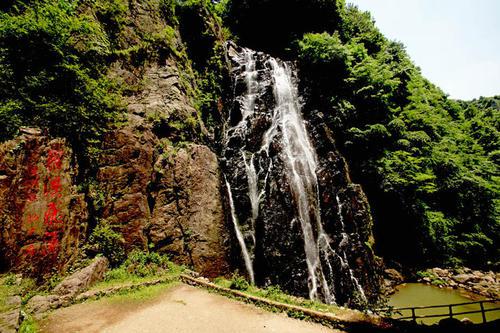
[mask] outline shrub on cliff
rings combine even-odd
[[[110,262],[111,266],[117,266],[124,262],[126,257],[124,245],[124,240],[121,234],[115,232],[107,223],[99,223],[92,232],[85,247],[88,252],[93,255],[97,255],[100,254],[105,256]]]

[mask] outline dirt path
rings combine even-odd
[[[320,325],[289,318],[284,314],[270,313],[250,305],[186,285],[180,285],[170,289],[153,300],[140,303],[116,303],[105,300],[76,305],[55,311],[42,323],[41,332],[52,333],[82,332],[89,333],[99,332],[112,333],[146,333],[151,332],[158,333],[162,332],[175,333],[253,333],[257,332],[298,333],[317,333],[321,332],[342,333]]]

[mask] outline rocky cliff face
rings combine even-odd
[[[197,269],[201,274],[211,277],[216,277],[230,270],[226,259],[229,247],[228,231],[226,227],[221,195],[219,163],[216,155],[206,146],[192,144],[176,151],[172,148],[159,157],[155,164],[155,186],[151,191],[152,216],[147,228],[147,235],[157,251],[169,253],[179,262]]]
[[[2,229],[1,246],[5,267],[35,274],[45,273],[54,268],[59,269],[76,258],[90,230],[88,222],[108,223],[123,236],[127,249],[152,247],[158,251],[170,254],[175,261],[188,265],[207,276],[218,276],[227,272],[227,238],[220,186],[220,175],[217,156],[208,146],[193,143],[172,144],[181,138],[193,138],[201,128],[180,129],[153,125],[157,118],[167,126],[175,120],[181,123],[198,116],[185,92],[179,87],[179,75],[175,66],[168,64],[164,66],[155,65],[145,70],[146,85],[139,95],[130,97],[128,101],[128,123],[106,134],[98,158],[98,165],[88,193],[78,193],[75,181],[78,170],[75,154],[63,139],[51,139],[32,129],[15,140],[4,143],[0,148],[0,194]],[[90,220],[85,195],[88,197],[92,216]]]
[[[193,91],[197,88],[189,64],[180,51],[163,54],[153,54],[141,63],[119,60],[112,67],[110,73],[117,81],[135,89],[124,97],[124,105],[127,109],[125,123],[107,132],[97,155],[95,167],[88,170],[78,170],[79,152],[72,150],[64,140],[41,135],[37,129],[29,129],[21,137],[0,145],[0,250],[1,270],[14,270],[41,276],[53,270],[61,270],[82,254],[82,247],[97,223],[106,223],[122,235],[127,250],[151,248],[171,255],[173,260],[190,266],[207,276],[218,276],[227,273],[229,268],[227,259],[229,234],[225,225],[218,158],[203,138],[207,133],[193,102]],[[126,49],[142,43],[141,36],[158,34],[169,28],[158,8],[159,2],[131,1],[129,5],[129,25],[116,40]],[[168,42],[172,48],[183,49],[180,33],[173,29],[175,35]]]
[[[123,234],[127,248],[144,248],[151,247],[158,251],[170,254],[176,262],[188,265],[208,276],[217,276],[228,272],[227,255],[227,234],[222,206],[218,161],[217,156],[208,146],[194,143],[204,130],[203,124],[198,121],[198,114],[180,80],[181,74],[174,59],[167,59],[164,66],[155,64],[144,70],[143,79],[144,85],[140,92],[127,100],[128,125],[106,134],[97,172],[97,189],[104,195],[96,216],[112,225]],[[124,70],[119,74],[126,77],[131,74]]]

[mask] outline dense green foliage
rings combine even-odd
[[[401,44],[386,40],[376,29],[368,13],[360,12],[356,7],[350,6],[345,9],[340,29],[320,34],[308,33],[295,44],[303,75],[303,86],[307,87],[308,109],[325,111],[329,126],[335,131],[340,147],[348,158],[356,181],[362,183],[368,194],[376,220],[376,228],[379,247],[387,257],[419,264],[464,264],[475,266],[498,264],[499,256],[496,245],[500,239],[499,196],[500,191],[498,154],[500,113],[497,98],[468,102],[460,102],[449,99],[442,91],[423,78],[418,68],[412,63]]]
[[[38,126],[49,129],[55,135],[60,135],[68,138],[73,142],[85,144],[101,134],[107,123],[115,118],[118,107],[116,89],[110,80],[105,77],[105,63],[110,51],[110,41],[100,25],[89,15],[77,12],[77,1],[50,1],[38,0],[24,3],[20,0],[0,14],[0,140],[4,140],[15,134],[20,126]]]
[[[240,276],[241,275],[235,273],[232,277],[230,286],[229,287],[230,289],[243,291],[247,290],[250,286],[250,285],[246,279],[244,278],[246,277]]]
[[[174,266],[169,260],[167,256],[152,252],[146,253],[140,250],[133,250],[128,256],[126,260],[121,263],[118,267],[107,272],[105,276],[105,284],[109,284],[111,282],[126,281],[130,281],[135,278],[139,278],[161,276],[165,273],[169,272]]]
[[[225,61],[225,52],[224,43],[230,36],[228,29],[223,28],[223,23],[221,17],[225,11],[225,4],[221,3],[216,6],[211,0],[190,0],[188,1],[178,1],[176,7],[176,15],[179,22],[180,35],[185,45],[188,57],[192,62],[192,66],[196,80],[195,105],[200,112],[202,120],[206,127],[213,131],[216,124],[221,122],[222,101],[230,85],[227,65]]]

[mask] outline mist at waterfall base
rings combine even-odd
[[[224,139],[223,166],[231,220],[242,268],[251,282],[261,286],[277,285],[289,292],[327,303],[362,306],[378,298],[378,280],[373,271],[374,262],[373,255],[366,245],[370,232],[363,224],[370,224],[367,218],[361,215],[352,217],[358,208],[366,209],[359,198],[357,187],[348,180],[342,158],[336,155],[334,149],[319,156],[315,147],[315,141],[308,127],[314,127],[304,120],[302,113],[302,104],[297,84],[298,74],[293,65],[259,52],[244,48],[232,48],[230,56],[234,66],[232,70],[234,89],[233,105],[228,115]]]

